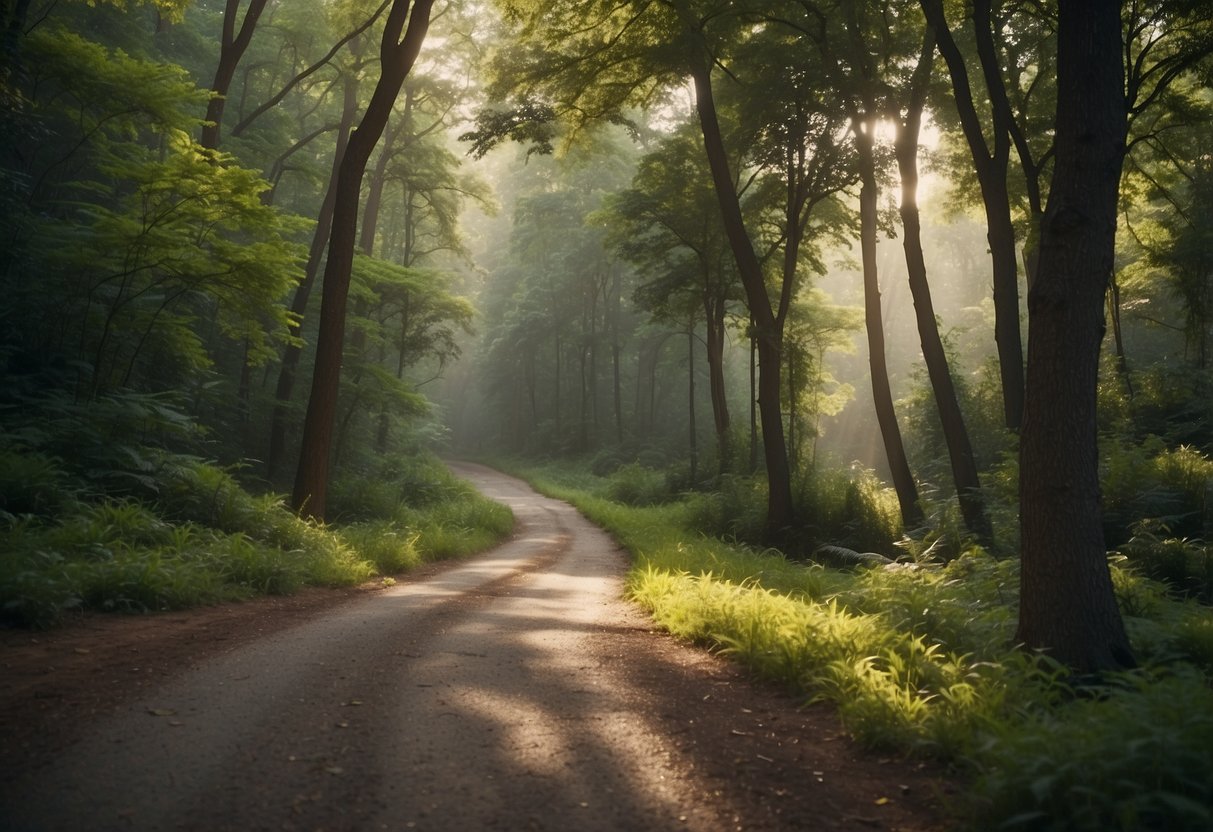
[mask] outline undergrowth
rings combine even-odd
[[[702,533],[706,502],[700,495],[639,507],[614,500],[601,479],[551,466],[526,472],[542,491],[572,502],[590,519],[611,531],[634,556],[628,592],[671,632],[736,657],[760,675],[837,706],[850,733],[867,745],[929,756],[949,763],[972,785],[957,811],[963,825],[980,830],[1207,830],[1213,827],[1213,691],[1213,616],[1208,607],[1177,597],[1172,587],[1155,582],[1123,555],[1110,559],[1114,585],[1143,670],[1108,677],[1101,688],[1073,687],[1064,669],[1042,655],[1012,649],[1018,594],[1018,564],[971,547],[946,564],[923,561],[852,572],[834,570]],[[716,517],[711,531],[728,530],[727,518]],[[1180,552],[1190,567],[1190,548]]]
[[[249,493],[230,471],[198,459],[149,449],[141,450],[137,492],[113,493],[85,480],[52,456],[10,440],[0,451],[0,496],[0,618],[23,626],[54,626],[70,611],[85,609],[133,612],[175,609],[266,594],[288,594],[303,586],[347,586],[405,571],[427,561],[465,555],[488,547],[509,533],[513,523],[509,510],[483,498],[451,475],[437,459],[389,460],[352,482],[334,484],[334,496],[342,521],[327,525],[302,519],[288,509],[280,495]]]

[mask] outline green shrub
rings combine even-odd
[[[414,568],[422,563],[422,556],[418,548],[419,534],[415,531],[401,529],[397,524],[387,521],[371,521],[343,527],[340,531],[341,538],[363,558],[371,562],[380,574],[390,576]]]
[[[900,513],[895,494],[881,483],[872,472],[862,469],[852,470],[817,470],[804,480],[797,496],[797,510],[805,531],[799,536],[798,551],[805,553],[824,543],[844,546],[859,551],[872,551],[889,556],[896,555],[895,543],[901,535]]]
[[[75,495],[68,485],[68,481],[57,460],[38,452],[0,447],[0,511],[15,515],[24,514],[51,515],[75,501]]]
[[[1213,603],[1213,552],[1205,543],[1169,536],[1167,526],[1157,522],[1143,521],[1134,526],[1134,535],[1118,549],[1128,563],[1148,577],[1166,583],[1175,594],[1194,598],[1206,604]]]
[[[714,491],[692,495],[689,499],[691,510],[690,528],[698,532],[722,538],[756,543],[761,541],[765,530],[767,503],[767,489],[765,479],[747,476],[727,474],[720,476]]]
[[[464,485],[464,494],[418,511],[400,511],[397,516],[397,524],[416,532],[416,547],[425,561],[464,556],[486,548],[509,534],[514,524],[513,516],[509,509],[484,498]]]
[[[1105,830],[1176,832],[1207,832],[1213,821],[1213,696],[1206,679],[1196,674],[1186,673],[1157,680],[1145,674],[1121,676],[1098,695],[1034,715],[1027,723],[1008,723],[988,740],[976,759],[980,774],[974,788],[974,828],[1069,832]]]
[[[669,500],[671,496],[664,472],[647,468],[637,462],[620,467],[609,477],[605,496],[616,502],[634,506],[655,505]]]

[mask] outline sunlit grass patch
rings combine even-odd
[[[632,507],[606,498],[599,478],[579,478],[548,466],[535,480],[543,491],[573,502],[586,516],[608,529],[634,556],[628,591],[669,632],[736,657],[760,675],[837,706],[847,730],[864,744],[928,755],[952,763],[959,777],[976,780],[975,791],[963,801],[964,824],[976,830],[1205,830],[1213,828],[1212,728],[1213,610],[1189,600],[1181,603],[1122,556],[1110,559],[1113,583],[1138,656],[1147,670],[1109,676],[1102,687],[1075,686],[1066,669],[1038,654],[1014,649],[1019,577],[1016,558],[997,559],[974,547],[947,563],[913,563],[849,573],[793,561],[774,550],[760,550],[703,535],[698,524],[707,503],[698,495],[658,506]]]

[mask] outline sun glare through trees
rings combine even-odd
[[[974,793],[957,824],[1014,829],[1209,829],[1212,825],[1213,657],[1213,261],[1213,5],[1209,1],[651,0],[7,0],[0,23],[0,611],[13,626],[52,626],[76,609],[147,611],[388,575],[429,557],[479,550],[509,532],[505,515],[450,477],[438,457],[479,459],[540,481],[616,534],[636,557],[629,590],[668,629],[705,642],[838,707],[850,731],[868,743],[953,762]]]

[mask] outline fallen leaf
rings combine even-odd
[[[891,802],[889,797],[880,797],[874,801],[875,805],[885,805]]]
[[[151,715],[160,717],[176,715],[176,711],[172,709],[158,708],[147,708],[147,713]]]

